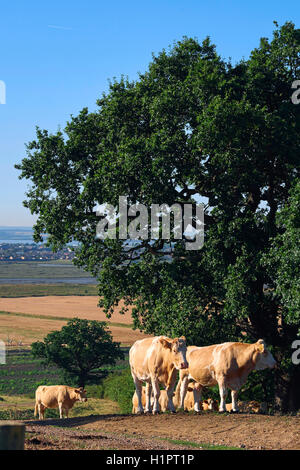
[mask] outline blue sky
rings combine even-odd
[[[208,34],[216,45],[220,55],[225,58],[231,57],[233,61],[248,57],[251,50],[258,45],[260,36],[271,37],[275,19],[280,25],[287,21],[292,21],[300,28],[300,15],[299,0],[283,1],[273,0],[244,2],[238,1],[222,0],[150,0],[146,2],[117,0],[110,2],[99,0],[72,1],[66,0],[44,2],[32,0],[14,0],[0,4],[0,79],[6,83],[6,104],[0,104],[0,226],[31,226],[34,219],[22,205],[27,183],[18,179],[18,171],[13,168],[14,163],[19,162],[25,154],[25,144],[34,138],[36,125],[54,132],[65,125],[71,114],[77,114],[85,105],[91,110],[95,110],[95,101],[107,88],[108,79],[126,74],[131,80],[137,78],[137,72],[145,70],[151,60],[152,52],[157,53],[185,35],[203,40]]]

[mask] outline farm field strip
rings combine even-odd
[[[126,346],[130,345],[137,340],[148,336],[138,331],[132,329],[132,321],[130,309],[126,314],[119,314],[123,305],[122,301],[116,310],[111,320],[107,318],[103,309],[98,307],[99,296],[49,296],[45,297],[2,298],[0,298],[0,339],[5,341],[7,337],[14,339],[15,343],[22,342],[22,344],[30,345],[33,341],[41,340],[51,331],[60,329],[70,319],[76,317],[82,319],[103,321],[108,323],[108,327],[112,333],[114,340]]]
[[[29,346],[32,342],[43,340],[46,335],[52,331],[61,329],[67,322],[67,320],[57,319],[50,319],[33,315],[32,317],[2,313],[0,316],[0,339],[6,342],[8,337],[15,344],[22,343],[22,346]],[[119,341],[121,345],[128,346],[132,345],[135,341],[147,337],[143,333],[133,330],[125,324],[118,326],[110,324],[108,327],[112,334],[114,341]],[[81,318],[85,318],[85,316],[81,314]]]
[[[80,284],[27,284],[0,284],[0,297],[7,298],[34,297],[57,296],[71,296],[69,295],[78,296],[96,296],[98,288],[97,285],[89,284],[84,285]]]
[[[0,298],[0,310],[3,311],[19,313],[20,312],[40,316],[63,317],[68,319],[76,317],[90,320],[107,321],[107,318],[103,309],[98,307],[99,297],[97,296],[76,296],[57,296],[35,297],[13,298]],[[131,325],[132,323],[131,313],[130,309],[126,314],[120,314],[120,310],[125,305],[121,301],[120,304],[115,310],[114,319],[119,320],[115,323]]]
[[[70,318],[68,317],[53,316],[49,315],[44,315],[42,314],[38,315],[26,313],[16,312],[0,311],[0,315],[7,315],[21,317],[25,317],[39,319],[55,320],[67,322]],[[133,325],[131,324],[117,323],[107,320],[108,325],[113,326],[115,326],[125,328],[132,328]]]
[[[71,262],[61,263],[57,263],[57,261],[45,261],[22,261],[18,262],[0,261],[0,279],[25,279],[54,278],[93,278],[90,274],[75,266]]]

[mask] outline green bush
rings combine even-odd
[[[104,386],[101,382],[101,384],[97,384],[89,385],[86,386],[85,389],[87,392],[88,399],[89,398],[94,398],[103,399],[104,397]]]
[[[21,410],[16,408],[12,408],[8,410],[0,410],[0,420],[16,420],[33,419],[34,417],[34,409],[27,409]]]
[[[108,398],[118,403],[122,413],[127,414],[132,413],[132,398],[135,388],[129,367],[121,372],[115,372],[103,380],[102,384],[104,392],[104,398]]]

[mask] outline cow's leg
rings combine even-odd
[[[158,414],[160,410],[159,403],[160,390],[158,380],[156,380],[154,376],[151,380],[152,384],[153,394],[154,400],[152,413],[154,414]]]
[[[142,383],[137,377],[135,374],[132,374],[136,390],[136,392],[138,400],[137,414],[143,413],[144,411],[142,403]]]
[[[180,389],[180,399],[179,408],[184,409],[184,401],[186,394],[188,386],[188,376],[187,376],[182,379]]]
[[[219,389],[220,397],[221,400],[220,401],[219,411],[222,412],[226,412],[226,403],[227,387],[226,387],[224,379],[223,378],[218,380]]]
[[[237,412],[239,411],[238,404],[237,400],[238,392],[237,390],[233,390],[231,391],[232,403],[232,412]]]
[[[63,404],[61,403],[59,403],[59,409],[60,417],[62,420],[63,416]]]
[[[193,391],[194,401],[194,411],[196,412],[200,412],[202,408],[202,404],[200,408],[200,402],[202,398],[202,391],[203,387],[199,384],[196,384],[195,382]]]
[[[167,409],[171,411],[173,413],[177,412],[176,411],[173,401],[173,397],[174,393],[175,383],[171,385],[169,385],[166,389],[166,391],[168,399]]]
[[[145,413],[151,413],[152,409],[151,404],[151,402],[152,387],[151,383],[148,383],[147,381],[146,386],[146,400]]]
[[[65,412],[67,419],[69,416],[68,417],[69,414],[69,409],[67,408],[65,408]]]
[[[43,420],[44,418],[44,408],[42,404],[43,403],[38,403],[38,410],[39,416],[39,420]]]
[[[178,373],[176,368],[174,368],[171,374],[169,374],[168,380],[166,388],[166,392],[168,400],[167,406],[167,410],[169,410],[173,413],[177,412],[176,411],[173,400],[175,386],[176,384],[177,373]]]

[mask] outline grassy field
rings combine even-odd
[[[31,297],[54,296],[96,296],[98,290],[96,285],[89,284],[85,285],[79,284],[0,284],[0,298],[8,298]]]
[[[32,357],[30,351],[26,350],[9,349],[7,356],[7,363],[0,365],[0,419],[33,419],[35,389],[40,385],[52,385],[64,383],[60,370],[55,367],[43,366],[40,360]],[[111,400],[96,398],[99,396],[98,385],[87,386],[88,402],[80,404],[73,409],[70,416],[85,416],[93,414],[113,414],[120,413],[119,405]],[[128,360],[126,354],[126,359],[122,361],[118,361],[115,366],[107,366],[100,369],[109,372],[122,369],[127,366]],[[47,410],[46,415],[53,418],[59,417],[57,410]]]
[[[69,261],[62,262],[61,260],[57,260],[53,261],[43,261],[39,262],[37,261],[27,262],[29,261],[12,262],[0,261],[0,279],[26,279],[30,278],[34,279],[45,278],[84,278],[91,278],[90,274],[76,267]]]

